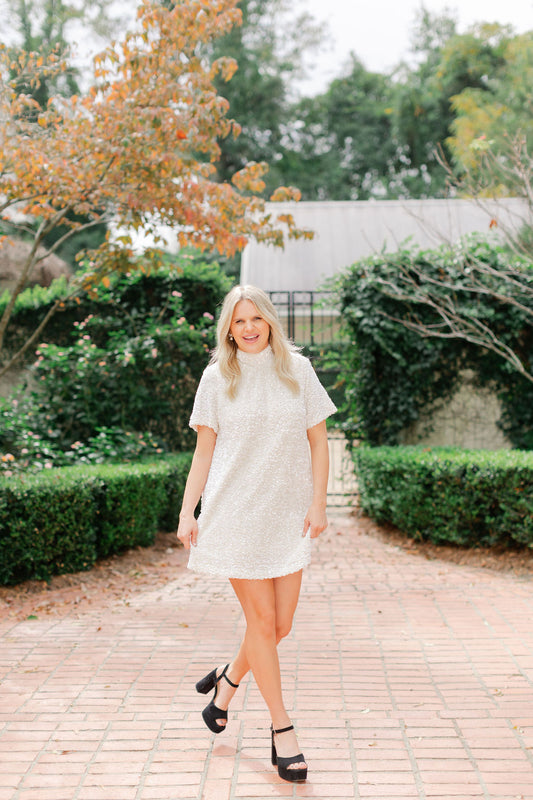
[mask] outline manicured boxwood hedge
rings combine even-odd
[[[454,544],[464,546],[533,546],[533,451],[468,451],[444,448],[398,447],[362,447],[353,450],[362,510],[376,520],[390,522],[413,537],[439,544]]]
[[[54,469],[33,475],[0,479],[0,584],[9,585],[28,579],[48,580],[52,575],[91,568],[97,558],[132,547],[151,545],[158,530],[172,530],[177,528],[179,509],[192,455],[186,453],[147,463],[118,465],[102,465]]]

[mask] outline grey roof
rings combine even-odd
[[[316,234],[312,241],[287,241],[284,251],[269,245],[252,242],[244,249],[241,265],[241,282],[258,286],[266,290],[315,290],[327,279],[361,258],[382,250],[394,252],[409,239],[424,248],[434,248],[445,242],[451,242],[470,232],[501,232],[507,228],[516,229],[526,219],[527,209],[523,201],[515,198],[479,202],[465,199],[438,199],[387,201],[268,203],[267,208],[274,216],[278,213],[292,213],[298,226],[313,229]]]

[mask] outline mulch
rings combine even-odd
[[[154,545],[146,548],[138,547],[98,561],[90,570],[54,576],[48,581],[29,580],[14,586],[0,588],[0,619],[11,618],[18,620],[49,617],[57,617],[94,610],[113,602],[127,603],[132,596],[140,591],[148,591],[176,578],[177,574],[186,566],[187,554],[173,533],[158,533]]]
[[[358,520],[358,526],[361,530],[409,553],[430,560],[436,560],[495,571],[511,573],[518,577],[533,577],[533,549],[524,546],[513,549],[501,547],[481,547],[471,548],[448,545],[436,545],[429,542],[418,541],[409,537],[391,525],[379,525],[367,517],[360,516]]]

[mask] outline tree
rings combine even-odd
[[[97,35],[107,34],[115,21],[115,17],[110,14],[109,5],[105,0],[75,0],[71,3],[64,0],[13,0],[7,4],[2,2],[0,10],[5,13],[6,23],[0,39],[8,47],[13,62],[24,52],[38,52],[44,55],[54,54],[65,57],[71,48],[75,27],[88,29]],[[48,76],[33,86],[23,82],[18,84],[18,90],[30,94],[38,103],[41,108],[45,108],[50,96],[59,94],[67,96],[79,93],[79,71],[70,63],[65,70]],[[28,112],[37,113],[34,109]]]
[[[106,0],[76,0],[70,3],[63,0],[13,0],[7,4],[0,4],[0,13],[4,12],[6,22],[1,37],[8,50],[11,62],[17,65],[19,57],[24,58],[24,53],[35,52],[49,56],[54,53],[67,59],[66,69],[43,78],[33,86],[25,79],[15,80],[15,88],[18,94],[30,95],[38,105],[26,108],[26,112],[35,122],[40,111],[46,107],[50,97],[59,95],[68,97],[80,93],[81,71],[72,64],[72,46],[82,30],[91,32],[96,38],[107,35],[118,21],[116,15],[112,14]],[[96,247],[103,241],[107,228],[103,224],[78,235],[73,235],[57,250],[57,255],[69,263],[73,269],[76,264],[76,254],[81,250]],[[66,233],[66,226],[60,226],[44,237],[43,244],[49,246]],[[9,233],[11,229],[9,225],[0,223],[0,232]],[[16,79],[17,67],[10,71],[10,77]],[[83,223],[87,219],[80,217],[75,221]]]
[[[450,142],[457,111],[452,99],[464,91],[484,93],[488,89],[493,75],[501,69],[505,59],[505,47],[512,30],[508,26],[488,25],[475,26],[464,34],[457,34],[455,19],[447,14],[440,16],[422,10],[415,30],[413,48],[419,62],[415,68],[404,67],[397,72],[397,88],[393,119],[393,132],[398,145],[398,163],[394,180],[404,195],[428,197],[445,195],[447,190],[446,176],[436,155],[438,147],[442,148],[447,158],[451,157]]]
[[[304,199],[327,200],[366,199],[387,194],[387,174],[395,152],[391,131],[391,86],[385,75],[367,71],[353,54],[345,75],[332,81],[326,92],[319,96],[302,100],[296,108],[295,121],[286,136],[291,140],[286,145],[280,167],[283,175],[291,181],[297,180]]]
[[[443,146],[435,153],[448,191],[474,199],[492,213],[491,227],[503,234],[507,247],[500,250],[497,258],[488,258],[481,248],[459,245],[446,251],[449,268],[443,266],[431,275],[424,261],[409,257],[391,262],[392,276],[374,278],[385,296],[405,305],[406,313],[393,319],[424,338],[456,340],[496,354],[513,373],[533,384],[533,362],[531,358],[531,344],[533,333],[533,158],[529,152],[533,133],[531,118],[532,100],[526,100],[533,75],[533,35],[508,38],[510,29],[486,25],[479,28],[477,40],[470,34],[450,40],[443,50],[442,67],[444,72],[452,59],[465,63],[460,54],[466,49],[470,55],[485,48],[485,69],[490,77],[483,88],[468,88],[452,98],[452,108],[459,114],[449,127],[456,133],[446,141],[455,158],[451,162]],[[523,329],[518,345],[495,313],[480,314],[476,306],[476,298],[482,298],[490,307],[507,310],[508,317],[518,312]],[[494,198],[510,196],[524,199],[523,209],[508,220],[495,210]],[[475,65],[481,83],[482,57]]]
[[[424,254],[400,253],[390,258],[389,273],[385,278],[377,271],[371,278],[384,296],[402,304],[405,310],[401,316],[383,315],[425,338],[456,340],[495,354],[515,372],[533,384],[533,363],[531,347],[533,340],[533,266],[508,252],[480,244],[476,246],[467,241],[454,247],[446,246],[440,254],[436,270],[424,260]],[[502,325],[502,309],[509,315],[517,312],[522,331],[517,345],[515,336],[510,336],[509,325]]]
[[[494,261],[481,256],[478,251],[459,247],[448,254],[453,274],[446,267],[430,275],[425,264],[412,259],[395,263],[395,276],[377,280],[386,296],[405,304],[408,312],[394,320],[425,338],[453,339],[498,355],[513,374],[533,384],[533,365],[531,346],[533,334],[533,166],[533,103],[530,90],[533,80],[533,33],[514,36],[508,26],[486,25],[477,26],[467,34],[453,37],[442,47],[439,70],[451,91],[455,80],[467,86],[451,97],[451,108],[455,116],[448,124],[451,134],[436,152],[436,161],[441,170],[447,191],[472,198],[492,213],[491,227],[502,233],[507,245]],[[509,218],[495,210],[494,198],[515,197],[524,199],[522,209]],[[518,312],[523,329],[518,340],[510,335],[511,315]],[[492,310],[486,315],[479,314],[475,298],[483,298]],[[502,326],[502,316],[497,321],[493,308],[506,309],[508,324]],[[472,298],[472,302],[458,301],[459,297]]]
[[[96,57],[94,63],[95,83],[87,93],[69,98],[54,97],[33,121],[25,112],[39,107],[33,96],[16,94],[16,82],[25,81],[32,87],[66,69],[66,61],[55,54],[24,53],[15,65],[4,47],[0,52],[0,211],[10,222],[33,237],[32,250],[0,321],[0,354],[13,306],[35,264],[42,258],[38,248],[47,234],[61,224],[68,224],[68,232],[44,252],[54,251],[70,235],[112,218],[121,235],[114,241],[108,236],[104,244],[90,254],[88,268],[70,290],[95,285],[113,271],[134,269],[133,234],[141,231],[152,236],[157,246],[146,254],[145,262],[156,267],[161,263],[161,224],[177,230],[178,243],[230,254],[243,247],[249,236],[281,246],[285,230],[290,238],[311,234],[297,229],[291,216],[265,214],[264,201],[255,195],[264,189],[265,163],[250,163],[234,175],[231,182],[217,183],[215,164],[220,152],[217,139],[239,134],[239,125],[226,117],[228,102],[217,94],[213,81],[218,74],[228,81],[237,67],[232,59],[221,57],[211,63],[199,54],[199,48],[241,20],[236,0],[182,0],[171,10],[145,0],[139,6],[137,29]],[[35,343],[50,315],[46,315],[18,354],[4,362],[3,373]],[[275,200],[298,198],[297,190],[278,188],[271,197]],[[68,215],[85,215],[90,221],[81,224]],[[50,314],[61,305],[58,300]],[[2,246],[9,246],[5,236]]]
[[[286,182],[281,158],[284,148],[284,131],[292,125],[293,80],[304,72],[303,64],[305,53],[317,47],[323,37],[322,32],[307,13],[299,13],[297,4],[282,0],[239,0],[238,6],[242,13],[242,25],[233,27],[228,33],[210,44],[212,57],[229,56],[236,60],[238,68],[231,82],[224,82],[220,77],[214,81],[219,94],[228,100],[230,113],[241,124],[241,133],[238,139],[228,136],[219,140],[221,154],[217,166],[219,180],[227,180],[249,161],[266,161],[270,166],[270,172],[266,179],[266,191],[272,190],[278,181]]]
[[[499,66],[487,73],[486,85],[481,88],[468,88],[452,96],[452,105],[455,115],[447,145],[451,154],[456,173],[460,179],[466,179],[470,191],[478,184],[476,194],[511,195],[523,196],[531,185],[526,176],[528,154],[533,146],[533,97],[531,93],[533,82],[533,31],[512,37],[508,33],[508,29],[495,26],[481,26],[481,33],[485,39],[496,40],[501,56]],[[517,181],[516,167],[519,162],[526,167]],[[529,157],[529,174],[531,178],[531,161]]]
[[[472,140],[462,159],[454,164],[449,162],[441,150],[439,160],[446,173],[449,185],[454,192],[472,199],[492,217],[490,224],[492,228],[497,228],[513,252],[531,262],[533,253],[533,159],[528,141],[527,134],[520,130],[515,134],[504,131],[499,140],[487,139],[485,134]],[[499,200],[506,197],[521,199],[523,203],[512,213],[499,213]]]

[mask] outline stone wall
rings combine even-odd
[[[492,391],[476,387],[473,381],[473,373],[469,370],[464,370],[462,384],[451,398],[440,405],[431,416],[425,414],[414,424],[405,430],[402,436],[402,444],[420,444],[428,446],[455,446],[470,449],[486,449],[493,450],[509,448],[513,446],[497,426],[501,413],[500,402]]]

